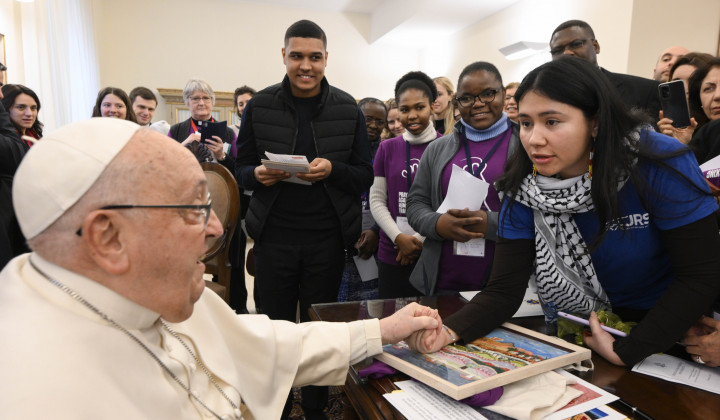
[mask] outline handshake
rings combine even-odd
[[[437,310],[413,302],[407,305],[392,315],[380,320],[380,329],[383,344],[389,344],[404,340],[413,350],[424,353],[434,352],[455,341],[455,333],[443,327],[442,320]]]

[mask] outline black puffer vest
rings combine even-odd
[[[323,78],[321,98],[318,109],[311,122],[317,156],[333,161],[349,163],[358,122],[358,110],[355,100],[348,94],[331,86]],[[297,118],[290,92],[289,82],[286,76],[282,83],[265,88],[253,97],[253,107],[252,124],[259,160],[265,158],[266,151],[278,154],[292,154],[295,147],[297,132]],[[324,181],[324,185],[341,223],[343,237],[346,247],[352,246],[359,236],[361,229],[361,209],[360,198]],[[258,241],[267,217],[280,189],[271,187],[257,189],[253,194],[246,217],[246,228],[250,236]]]

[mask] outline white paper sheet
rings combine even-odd
[[[536,290],[527,288],[521,305],[513,317],[526,317],[543,315],[543,313]],[[464,291],[466,292],[459,292],[462,297],[469,301],[479,292],[477,291]]]
[[[704,172],[713,169],[720,168],[720,156],[718,156],[700,165],[700,169]]]
[[[462,209],[467,208],[471,211],[480,210],[482,204],[485,200],[488,192],[489,184],[486,182],[477,178],[457,165],[453,165],[447,193],[443,202],[437,210],[437,213],[445,214],[450,209]]]
[[[543,418],[543,420],[563,420],[575,415],[586,412],[605,405],[618,399],[618,397],[601,389],[562,369],[557,369],[556,372],[569,379],[571,383],[578,384],[587,389],[589,393],[593,394],[595,398],[579,403],[570,407],[561,409]],[[586,395],[578,398],[584,400],[590,398]],[[624,415],[619,418],[625,418]]]
[[[463,420],[487,420],[486,418],[469,406],[459,402],[427,386],[412,380],[408,380],[394,383],[403,391],[397,391],[392,393],[384,394],[384,397],[404,416],[409,420],[440,420],[444,419]]]
[[[361,278],[363,282],[372,280],[378,278],[378,269],[377,262],[372,254],[367,260],[363,259],[358,256],[353,257],[356,267]]]
[[[269,169],[280,169],[293,175],[289,178],[282,181],[305,185],[311,185],[311,182],[300,179],[295,174],[299,172],[309,172],[309,163],[306,156],[300,155],[274,154],[270,152],[266,152],[267,160],[263,159],[260,162]]]
[[[668,355],[662,354],[655,354],[646,358],[634,366],[632,370],[633,371],[660,378],[668,381],[687,385],[714,393],[720,394],[720,367],[709,367]]]

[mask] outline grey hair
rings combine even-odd
[[[213,90],[209,84],[205,81],[201,79],[190,79],[183,90],[183,98],[185,105],[189,105],[190,97],[195,91],[199,91],[203,92],[207,94],[211,97],[212,103],[215,106],[215,95]]]

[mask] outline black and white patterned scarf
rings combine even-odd
[[[539,297],[541,301],[547,322],[555,322],[559,310],[588,316],[592,310],[611,309],[610,301],[597,278],[590,254],[574,220],[572,214],[592,211],[591,182],[587,175],[564,180],[543,176],[538,173],[536,177],[529,175],[523,181],[515,200],[533,209],[535,232],[536,260],[536,278]]]
[[[539,296],[547,323],[556,322],[558,310],[589,316],[590,312],[602,309],[611,310],[611,304],[597,277],[588,248],[571,214],[588,212],[594,209],[591,193],[591,180],[587,174],[564,180],[540,175],[534,176],[530,174],[523,180],[519,192],[515,195],[515,200],[533,209],[535,231],[536,265],[535,273]],[[653,128],[643,125],[633,130],[625,140],[626,147],[633,152],[638,150],[641,134]],[[617,182],[617,191],[621,189],[629,179],[630,173],[623,171],[618,173]],[[637,163],[637,156],[630,166],[634,167]]]

